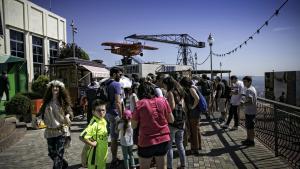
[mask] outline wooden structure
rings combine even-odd
[[[77,58],[65,58],[67,59],[62,59],[58,60],[53,64],[49,65],[49,68],[50,80],[52,80],[56,79],[61,81],[64,83],[70,94],[73,105],[79,105],[80,98],[84,95],[84,92],[86,88],[91,82],[92,79],[100,79],[109,77],[109,70],[105,68],[105,65],[100,62],[90,61]]]

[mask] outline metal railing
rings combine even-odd
[[[257,103],[257,111],[255,128],[256,136],[258,139],[275,152],[275,156],[282,156],[288,160],[295,168],[300,168],[300,108],[293,106],[270,100],[262,98],[258,98]]]

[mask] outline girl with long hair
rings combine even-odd
[[[175,141],[178,151],[180,159],[181,164],[179,168],[185,168],[186,159],[184,145],[183,145],[186,114],[187,109],[186,108],[184,101],[184,91],[180,84],[171,77],[168,77],[163,79],[163,83],[164,87],[167,91],[166,96],[174,117],[174,123],[170,123],[169,126],[171,138],[167,155],[167,168],[169,169],[173,168],[172,164],[173,158],[173,152],[172,145],[173,141]]]
[[[70,97],[63,83],[57,80],[53,80],[47,84],[47,89],[43,101],[44,101],[43,105],[40,110],[38,116],[41,116],[45,123],[47,127],[45,130],[44,136],[47,140],[48,148],[48,154],[53,161],[53,169],[63,169],[68,167],[68,163],[64,158],[64,149],[66,144],[70,143],[70,132],[71,120],[69,120],[73,118],[73,113],[71,107]]]
[[[191,148],[192,154],[197,155],[199,155],[199,150],[201,150],[201,139],[199,121],[200,123],[200,116],[201,112],[198,108],[199,100],[200,99],[198,93],[197,94],[197,89],[193,84],[192,80],[188,77],[183,77],[180,82],[180,83],[184,89],[186,94],[184,98],[185,102],[187,105],[188,111],[187,116],[188,130],[191,142]]]

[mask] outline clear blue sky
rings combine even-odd
[[[206,41],[209,34],[211,32],[215,40],[213,47],[214,53],[223,53],[234,48],[248,38],[250,34],[254,33],[258,27],[264,23],[285,0],[183,0],[87,0],[52,0],[52,12],[53,12],[67,19],[68,26],[73,18],[78,29],[75,40],[78,45],[85,49],[92,59],[102,59],[107,65],[112,66],[121,57],[103,50],[102,42],[111,41],[122,42],[125,37],[132,34],[152,34],[187,33],[199,41]],[[213,69],[219,69],[220,62],[222,62],[222,69],[231,69],[233,74],[242,75],[264,75],[264,72],[272,71],[295,70],[300,70],[300,46],[299,42],[300,36],[300,0],[289,0],[278,16],[272,19],[268,26],[262,29],[259,35],[254,37],[249,43],[236,53],[221,58],[217,57],[213,57]],[[150,45],[160,48],[156,51],[144,51],[144,55],[143,59],[146,61],[161,61],[167,63],[176,63],[177,53],[177,46],[173,45],[146,41],[146,45]],[[209,54],[208,44],[206,48],[198,49],[192,48],[192,51],[197,53],[198,57],[198,62],[202,62]],[[30,0],[33,2],[49,10],[50,4],[50,0]],[[211,69],[209,60],[204,64],[197,69]],[[69,43],[72,39],[70,25],[67,28],[67,37]]]

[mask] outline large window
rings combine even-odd
[[[54,64],[56,60],[58,57],[58,42],[53,41],[49,41],[50,51],[50,64]]]
[[[24,34],[22,32],[14,31],[15,30],[10,30],[10,43],[11,55],[19,57],[24,58]]]
[[[42,74],[43,68],[43,39],[38,37],[32,36],[32,40],[33,56],[33,60],[34,72],[34,76],[37,77],[37,76]]]

